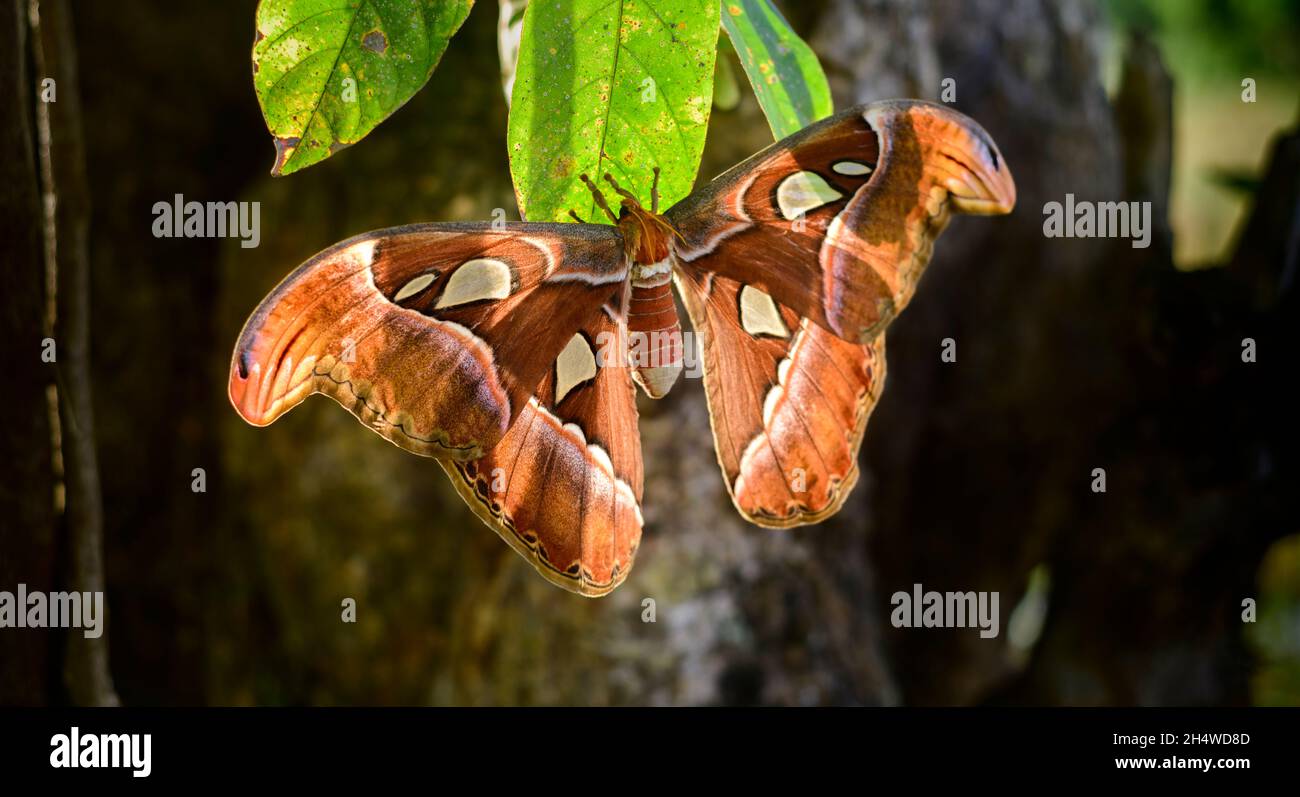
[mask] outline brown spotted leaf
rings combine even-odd
[[[261,0],[256,13],[256,37],[252,57],[255,91],[278,152],[272,174],[288,174],[325,159],[340,149],[358,141],[402,105],[427,82],[452,37],[464,21],[474,0]]]

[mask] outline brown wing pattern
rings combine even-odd
[[[933,242],[946,225],[951,212],[1006,213],[1015,203],[1015,190],[1010,173],[989,137],[974,121],[945,107],[916,101],[890,101],[853,108],[815,124],[746,160],[667,212],[685,240],[675,246],[678,261],[687,271],[710,272],[762,289],[780,303],[847,340],[870,343],[908,301],[930,255]]]
[[[515,421],[572,334],[593,316],[628,273],[620,239],[612,228],[593,225],[469,224],[428,224],[389,229],[362,235],[325,250],[298,268],[258,306],[244,327],[232,359],[229,393],[233,404],[249,423],[266,426],[315,391],[330,395],[383,437],[416,454],[473,460],[493,448]]]
[[[857,480],[856,460],[866,423],[883,387],[885,368],[883,334],[870,344],[847,343],[748,286],[722,276],[698,276],[679,270],[676,282],[702,346],[705,384],[718,458],[727,487],[739,512],[759,525],[783,527],[817,522],[837,512]]]
[[[471,508],[550,582],[590,597],[608,593],[624,580],[632,565],[641,535],[642,466],[634,386],[623,354],[626,337],[625,287],[571,338],[536,393],[520,410],[518,419],[490,454],[468,462],[442,462],[456,487]]]

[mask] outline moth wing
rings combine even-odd
[[[521,408],[518,419],[492,450],[479,459],[460,462],[440,461],[463,498],[476,513],[550,582],[586,596],[603,596],[621,583],[630,571],[641,538],[643,474],[634,387],[626,359],[626,291],[625,287],[573,334],[532,397]]]
[[[989,214],[1009,212],[1015,201],[1015,186],[1004,160],[987,134],[972,119],[945,107],[917,101],[889,101],[853,108],[817,123],[773,145],[720,176],[666,213],[683,238],[673,244],[681,269],[699,276],[712,273],[761,289],[779,303],[846,340],[869,344],[908,302],[931,254],[934,241],[955,212]]]
[[[750,521],[763,526],[786,527],[818,522],[838,511],[857,480],[857,457],[867,422],[883,388],[885,374],[884,335],[867,344],[847,342],[778,303],[759,290],[722,276],[699,277],[680,271],[676,274],[678,288],[701,344],[705,387],[718,459],[727,488],[738,511]]]
[[[298,268],[261,302],[244,326],[232,358],[228,393],[234,406],[250,424],[265,426],[315,392],[330,395],[370,428],[402,448],[423,455],[473,460],[493,448],[522,413],[541,380],[572,336],[627,278],[627,266],[618,232],[607,226],[570,224],[424,224],[383,230],[358,236],[323,251]]]

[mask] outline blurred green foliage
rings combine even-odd
[[[1258,665],[1252,683],[1255,703],[1259,705],[1300,705],[1300,535],[1292,535],[1274,544],[1261,564],[1258,581],[1258,617],[1255,623],[1247,625],[1247,636],[1258,658]]]
[[[1200,78],[1229,75],[1246,77],[1252,74],[1297,75],[1300,70],[1300,0],[1105,0],[1105,5],[1113,21],[1124,27],[1148,31],[1159,39],[1169,60],[1188,69],[1189,77]]]
[[[827,79],[815,53],[793,30],[777,8],[768,0],[733,0],[726,2],[722,22],[733,43],[761,107],[777,139],[791,135],[811,123],[832,114],[833,106]]]

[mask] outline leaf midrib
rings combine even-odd
[[[615,43],[613,63],[610,74],[610,86],[609,99],[603,110],[603,120],[600,140],[597,154],[596,175],[592,178],[599,182],[602,172],[601,167],[605,159],[605,145],[613,108],[615,84],[620,56],[623,46],[621,38],[625,0],[618,0],[618,6],[616,24],[614,29]],[[597,205],[593,195],[589,213],[589,217],[595,217]]]
[[[313,122],[317,118],[320,107],[331,79],[337,70],[341,58],[342,52],[346,49],[357,19],[360,15],[362,8],[370,5],[369,0],[360,0],[353,10],[353,14],[332,65],[322,86],[312,110],[302,130],[301,138],[306,138]],[[286,169],[294,160],[300,150],[296,147],[281,167],[280,173],[284,174]],[[325,122],[330,129],[331,136],[337,139],[337,135],[334,130],[332,124]],[[377,10],[375,16],[379,16]]]

